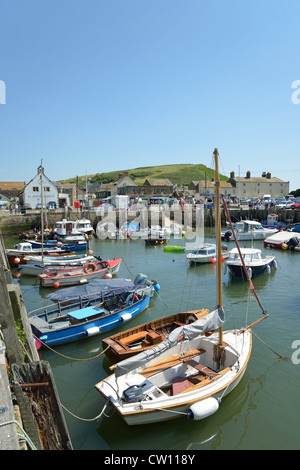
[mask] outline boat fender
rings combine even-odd
[[[89,328],[85,330],[85,334],[88,336],[92,336],[100,333],[100,327],[93,327]]]
[[[208,398],[200,401],[193,404],[189,409],[187,415],[187,417],[193,420],[198,420],[203,419],[211,415],[217,411],[219,407],[219,402],[216,398],[210,397]]]
[[[154,289],[157,293],[160,289],[160,285],[155,281],[153,282],[155,282],[154,287]]]
[[[249,268],[247,269],[250,280],[252,277],[252,270],[253,269]]]
[[[126,313],[124,314],[120,317],[121,321],[127,321],[131,319],[132,317],[133,316],[129,313]]]
[[[273,263],[274,268],[277,269],[278,265],[276,260],[274,260]]]
[[[270,264],[269,266],[268,264],[266,271],[267,269],[267,273],[270,274],[271,272]]]
[[[95,263],[87,263],[84,268],[85,273],[88,273],[97,271],[97,267]]]

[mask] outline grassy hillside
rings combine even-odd
[[[91,183],[108,183],[116,181],[120,173],[124,174],[124,171],[128,171],[128,175],[133,179],[135,183],[139,185],[143,184],[146,178],[168,178],[172,183],[176,183],[178,186],[187,185],[192,181],[205,180],[205,173],[207,181],[210,181],[214,176],[214,170],[207,167],[201,164],[193,165],[195,164],[176,164],[172,165],[153,166],[145,167],[140,167],[133,169],[129,169],[91,175],[87,175],[87,177]],[[76,183],[77,177],[76,177],[61,181],[63,183]],[[84,185],[86,177],[84,176],[78,176],[79,185]],[[220,174],[220,180],[226,180],[229,178]]]

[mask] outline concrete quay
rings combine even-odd
[[[195,227],[197,212],[194,208],[190,211],[147,210],[107,211],[100,212],[98,208],[95,210],[90,210],[78,212],[74,210],[65,218],[65,211],[57,210],[47,214],[48,227],[52,227],[56,222],[66,218],[69,220],[76,220],[84,217],[90,220],[95,230],[98,223],[108,221],[115,223],[117,228],[126,222],[130,222],[134,220],[139,221],[145,225],[164,225],[164,221],[169,219],[184,224],[191,224]],[[28,230],[40,227],[40,212],[34,210],[23,213],[12,214],[4,210],[0,212],[0,229],[5,233],[17,234],[23,230]],[[229,211],[233,223],[242,219],[247,219],[260,221],[266,221],[268,214],[273,212],[263,209],[250,209],[244,206],[241,208],[230,206]],[[292,224],[300,222],[300,211],[283,209],[274,211],[278,216],[278,220],[288,224]],[[215,212],[213,208],[204,209],[204,227],[213,227],[215,222]],[[222,225],[226,226],[226,219],[225,212],[223,209],[221,215],[222,221]]]

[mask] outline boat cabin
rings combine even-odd
[[[244,260],[246,264],[260,261],[262,258],[262,254],[261,250],[249,248],[250,249],[245,248],[247,249],[241,249],[241,253]],[[229,263],[233,261],[237,262],[241,261],[239,253],[236,247],[235,249],[231,250],[229,255],[228,262]]]
[[[241,233],[241,232],[244,233],[251,232],[257,230],[263,230],[263,229],[262,225],[258,222],[256,221],[252,221],[249,220],[245,221],[241,221],[237,222],[235,228],[236,232]]]
[[[69,221],[65,219],[64,219],[61,221],[56,222],[54,229],[54,232],[58,235],[69,235],[73,234],[77,232],[76,227],[76,222],[74,221]]]

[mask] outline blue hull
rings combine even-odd
[[[63,244],[61,248],[63,250],[75,251],[78,250],[86,250],[87,248],[87,244],[85,243],[83,244]],[[57,246],[57,241],[56,241],[52,243],[46,242],[42,245],[45,250],[53,248]],[[30,242],[33,248],[41,248],[41,243],[36,243],[33,241]]]
[[[121,310],[116,313],[112,313],[102,318],[95,320],[90,320],[83,323],[72,325],[68,324],[65,328],[51,332],[48,332],[44,335],[32,325],[32,329],[35,336],[41,340],[45,345],[53,346],[80,340],[96,334],[100,334],[122,325],[133,319],[141,313],[148,307],[151,295],[151,290],[146,298],[128,307]],[[87,307],[86,309],[82,309],[81,313],[86,310],[90,309],[94,307]],[[126,314],[128,314],[126,319],[121,318]]]
[[[236,279],[246,279],[246,275],[242,266],[238,266],[230,265],[232,266],[227,265],[228,268],[231,273],[235,278]],[[266,272],[267,272],[268,267],[272,268],[274,263],[273,261],[269,264],[268,264],[261,266],[251,267],[252,273],[252,277],[264,274]]]

